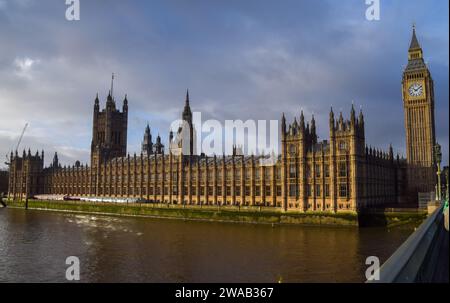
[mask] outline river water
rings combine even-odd
[[[74,214],[14,209],[0,209],[0,282],[66,282],[66,257],[75,256],[80,259],[81,282],[279,282],[364,282],[366,268],[365,261],[368,256],[378,256],[382,264],[412,232],[414,227],[380,228],[360,228],[291,226],[275,226],[199,222]]]

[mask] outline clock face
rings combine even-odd
[[[410,86],[408,91],[409,91],[410,96],[417,97],[422,95],[423,93],[423,87],[422,85],[418,83],[415,83]]]

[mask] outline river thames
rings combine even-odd
[[[14,209],[0,209],[0,282],[65,282],[66,258],[74,255],[80,259],[81,282],[287,282],[364,282],[367,256],[378,256],[382,264],[414,230],[413,225],[393,228],[362,228],[252,225],[171,220],[74,214]]]

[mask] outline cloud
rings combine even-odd
[[[37,59],[26,58],[28,57],[24,58],[17,58],[14,60],[14,64],[16,68],[16,72],[18,76],[24,77],[28,79],[31,79],[32,75],[31,74],[33,66],[40,63],[41,62]]]
[[[357,5],[351,2],[321,1],[312,2],[288,0],[282,2],[247,0],[211,1],[193,0],[188,2],[180,0],[170,1],[82,1],[80,22],[67,22],[64,17],[66,6],[63,1],[0,0],[0,39],[5,42],[0,49],[0,156],[14,147],[25,123],[30,123],[20,148],[45,149],[47,162],[58,148],[64,164],[73,164],[74,160],[89,161],[93,101],[98,91],[103,107],[110,85],[111,72],[116,74],[115,97],[119,108],[126,92],[130,105],[128,149],[131,153],[138,152],[146,122],[150,122],[154,136],[160,133],[167,147],[168,128],[171,122],[179,117],[183,106],[186,87],[190,89],[192,110],[202,112],[203,120],[214,118],[223,122],[228,119],[279,119],[284,111],[291,122],[303,107],[308,120],[315,113],[319,135],[323,139],[328,138],[328,113],[331,106],[348,116],[352,100],[365,111],[367,143],[386,149],[391,141],[397,151],[404,152],[405,141],[400,83],[402,70],[406,63],[412,20],[416,20],[420,41],[435,81],[436,113],[436,130],[448,164],[448,13],[448,1],[401,1],[384,3],[380,22],[367,22],[364,17],[366,7],[363,1]]]

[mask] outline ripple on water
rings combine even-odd
[[[65,259],[70,255],[79,256],[83,269],[84,282],[275,282],[280,279],[285,282],[363,282],[365,266],[364,261],[367,256],[376,255],[385,260],[411,233],[413,229],[365,229],[290,227],[269,228],[261,225],[240,225],[169,220],[160,220],[43,212],[26,212],[12,209],[0,212],[0,281],[17,282],[64,282]]]

